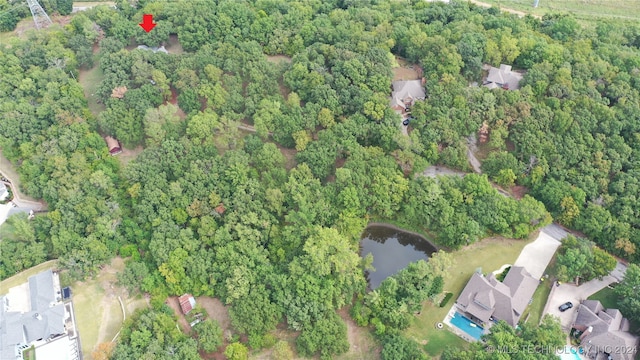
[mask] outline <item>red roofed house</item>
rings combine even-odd
[[[122,152],[122,151],[119,141],[114,138],[110,136],[104,137],[111,155],[116,155]]]
[[[179,300],[180,306],[184,315],[188,314],[195,306],[196,304],[194,297],[190,294],[185,294],[181,296],[180,295]]]

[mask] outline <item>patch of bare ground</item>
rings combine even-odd
[[[274,63],[278,63],[282,62],[291,63],[291,59],[289,56],[283,55],[274,55],[270,56],[267,56],[267,61]]]
[[[528,193],[528,188],[524,186],[517,185],[512,187],[511,186],[510,192],[514,198],[519,200],[523,198],[524,195]]]
[[[350,347],[347,353],[336,357],[336,359],[350,360],[353,359],[379,359],[381,349],[376,343],[371,334],[367,328],[357,326],[353,320],[349,315],[349,307],[344,307],[337,312],[346,324],[347,328],[347,336]]]
[[[175,105],[177,109],[175,113],[182,121],[186,118],[186,113],[179,107],[177,97],[178,97],[178,93],[176,89],[172,87],[170,87],[171,95],[170,99],[165,101],[164,101],[163,105],[170,104]]]
[[[200,353],[201,357],[205,359],[211,359],[222,360],[227,359],[223,353],[228,343],[225,335],[231,331],[230,319],[227,306],[224,305],[219,299],[210,297],[203,296],[196,298],[196,303],[205,310],[209,318],[218,322],[223,332],[223,345],[219,347],[217,352],[211,353]]]
[[[293,169],[297,164],[295,157],[297,153],[297,150],[295,149],[286,148],[276,144],[278,148],[285,158],[286,159],[285,163],[285,167],[288,171],[289,170]]]
[[[392,69],[393,73],[393,81],[406,80],[413,80],[420,79],[423,72],[419,65],[409,63],[404,59],[396,56],[396,60],[399,66]]]
[[[169,39],[166,45],[166,47],[167,51],[171,54],[180,54],[184,53],[184,50],[180,43],[178,39],[178,35],[173,34],[169,36]]]
[[[177,296],[172,296],[167,299],[165,303],[173,310],[178,319],[178,323],[184,333],[189,334],[191,333],[191,327],[182,312]]]
[[[133,149],[122,148],[122,152],[119,154],[117,156],[122,165],[125,166],[131,161],[135,159],[144,149],[142,146],[138,146]]]
[[[206,297],[204,296],[196,298],[196,303],[206,310],[208,317],[217,321],[220,325],[223,331],[223,332],[231,329],[230,320],[228,309],[218,298]]]
[[[300,331],[293,331],[288,329],[286,323],[280,323],[275,331],[272,331],[271,334],[279,341],[286,341],[289,345],[294,355],[292,360],[305,359],[297,356],[295,340],[300,335]],[[269,348],[250,355],[250,359],[255,360],[272,360],[271,354],[272,356],[273,348]]]

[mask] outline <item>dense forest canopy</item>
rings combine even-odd
[[[0,273],[2,279],[47,258],[56,258],[77,277],[88,276],[115,254],[131,257],[120,280],[134,291],[150,292],[155,310],[138,316],[145,321],[130,328],[113,354],[124,360],[129,346],[142,355],[160,346],[143,337],[147,327],[165,324],[165,297],[186,292],[217,297],[230,306],[232,325],[256,349],[264,345],[264,336],[282,322],[301,333],[297,343],[299,354],[328,356],[345,351],[345,329],[335,310],[356,300],[355,318],[375,326],[379,334],[395,338],[418,303],[442,290],[442,277],[427,264],[415,265],[381,286],[378,298],[364,297],[366,285],[363,273],[371,261],[358,256],[359,237],[370,218],[394,220],[432,233],[440,245],[456,249],[489,235],[523,238],[552,219],[583,232],[600,247],[635,262],[640,260],[640,138],[640,26],[604,22],[584,28],[566,14],[522,19],[457,1],[450,4],[397,1],[135,1],[118,0],[116,10],[102,6],[74,16],[68,25],[30,33],[26,42],[16,39],[0,47],[0,144],[4,155],[17,165],[26,194],[46,200],[50,212],[30,222],[20,217],[9,220],[19,232],[0,243],[3,256]],[[413,107],[410,134],[401,135],[400,120],[388,102],[396,55],[423,67],[427,98]],[[429,178],[419,175],[428,165],[437,163],[469,171],[465,138],[485,125],[489,130],[488,155],[482,164],[485,175]],[[483,63],[495,66],[505,63],[526,71],[520,91],[505,91],[469,86],[481,80]],[[79,69],[90,69],[96,62],[104,75],[94,94],[105,110],[92,115],[77,79]],[[144,152],[125,166],[108,153],[102,135],[115,136],[126,147],[144,146]],[[175,35],[185,52],[178,54],[137,50],[134,45],[158,46],[166,43]],[[193,344],[166,326],[166,336],[186,358],[194,357]],[[519,184],[531,190],[520,201],[500,194],[489,180],[505,186]],[[143,13],[153,13],[158,25],[150,34],[136,26]],[[414,349],[414,345],[388,341],[387,354]],[[287,55],[291,61],[269,62],[266,55]],[[238,126],[256,129],[250,135]],[[11,4],[0,1],[0,12]]]

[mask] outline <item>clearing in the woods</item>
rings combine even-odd
[[[141,297],[130,297],[126,290],[117,285],[116,273],[124,270],[125,260],[116,256],[109,265],[105,265],[93,279],[71,284],[73,302],[84,359],[92,360],[91,353],[98,344],[112,341],[123,325],[123,314],[118,296],[120,296],[125,309],[125,316],[129,317],[137,310],[148,306],[146,299]]]

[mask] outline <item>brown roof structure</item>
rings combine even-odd
[[[108,148],[111,155],[115,155],[121,153],[122,151],[120,144],[116,139],[110,136],[106,136],[105,139]]]
[[[194,297],[190,294],[185,294],[179,297],[179,303],[182,311],[185,315],[187,314],[195,307],[196,303]]]
[[[585,300],[579,306],[576,320],[572,327],[577,330],[581,331],[580,339],[582,347],[587,351],[587,358],[601,360],[632,360],[637,352],[638,337],[628,332],[629,328],[629,321],[623,317],[620,311],[616,309],[605,309],[599,301],[593,300]],[[607,349],[627,349],[635,351],[615,351],[607,352]]]
[[[469,316],[482,322],[489,322],[493,320],[503,320],[512,326],[517,325],[521,315],[529,304],[540,281],[532,277],[524,267],[512,266],[503,282],[498,281],[494,274],[490,274],[486,277],[478,273],[474,273],[456,302],[460,310],[464,311]]]

